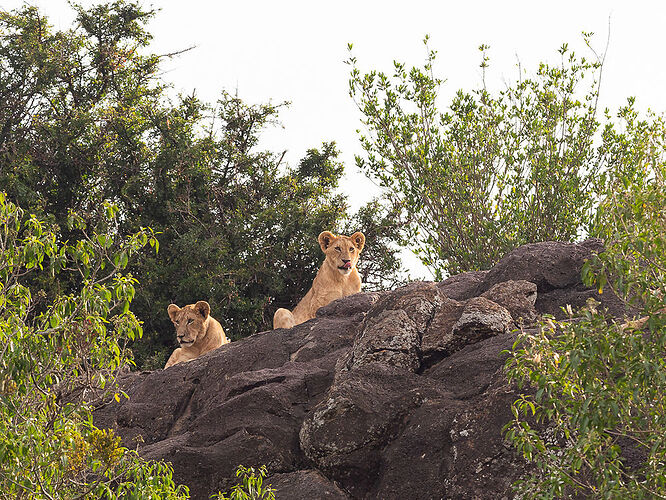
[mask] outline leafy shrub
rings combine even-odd
[[[60,241],[57,232],[35,216],[27,216],[0,191],[0,360],[0,488],[5,496],[15,498],[161,498],[186,498],[187,488],[173,484],[171,468],[167,464],[144,461],[134,452],[122,447],[112,431],[96,429],[92,423],[92,408],[107,399],[125,397],[116,388],[114,381],[118,372],[133,363],[126,343],[143,335],[141,325],[129,308],[135,292],[136,279],[123,272],[132,257],[146,245],[156,246],[155,235],[148,228],[124,237],[118,234],[117,210],[111,205],[104,205],[97,228],[90,227],[77,215],[69,213],[70,232],[80,235],[76,240]],[[64,274],[74,277],[72,291],[49,298],[30,289],[30,277]]]
[[[433,65],[437,53],[430,51],[424,67],[407,69],[404,63],[395,62],[392,76],[379,71],[361,72],[354,57],[347,62],[351,65],[350,92],[362,113],[367,133],[360,137],[367,156],[357,158],[358,167],[386,189],[388,198],[405,210],[422,261],[440,278],[445,275],[491,267],[504,253],[524,243],[548,240],[571,241],[579,235],[593,213],[596,181],[608,158],[592,146],[600,125],[596,117],[601,62],[577,57],[565,44],[559,51],[562,63],[555,65],[542,63],[533,77],[523,77],[500,92],[493,93],[484,86],[471,92],[458,91],[445,112],[438,111],[437,96],[442,80],[434,76]],[[488,65],[487,46],[481,46],[484,72]]]
[[[236,477],[241,479],[241,482],[234,486],[228,495],[221,492],[212,497],[222,500],[275,500],[274,490],[269,486],[263,486],[263,480],[267,473],[267,469],[263,465],[256,470],[252,467],[247,468],[241,465],[236,469]]]
[[[522,333],[507,364],[509,377],[533,391],[520,397],[513,406],[514,419],[506,426],[506,436],[535,469],[519,486],[518,491],[527,498],[563,498],[578,495],[593,498],[666,498],[666,408],[663,395],[666,391],[666,136],[663,119],[640,120],[631,112],[625,131],[606,130],[622,146],[615,151],[622,156],[618,169],[613,172],[611,185],[601,202],[594,227],[595,234],[605,239],[607,250],[584,265],[583,280],[603,293],[606,284],[625,301],[634,319],[610,319],[593,299],[575,321],[546,321],[538,333]]]

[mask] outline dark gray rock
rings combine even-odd
[[[406,368],[414,373],[420,368],[419,350],[421,333],[416,324],[407,314],[404,310],[384,310],[372,319],[366,326],[352,348],[350,360],[347,365],[348,369],[354,369],[369,363],[381,363]]]
[[[538,314],[535,308],[535,304],[537,297],[537,287],[534,283],[523,280],[511,280],[496,284],[486,291],[481,296],[490,300],[506,308],[510,313],[515,323],[533,324],[537,318]]]
[[[576,285],[581,282],[581,269],[584,262],[592,256],[592,252],[588,246],[578,244],[549,241],[524,245],[508,253],[488,272],[477,290],[478,295],[490,289],[493,285],[510,280],[523,280],[535,283],[539,294],[550,290],[564,288]]]
[[[454,456],[450,431],[457,415],[465,405],[451,398],[433,398],[425,401],[411,413],[400,433],[383,450],[383,466],[375,491],[365,498],[390,499],[433,499],[452,498],[449,494],[449,480],[448,471],[452,469],[454,464]]]
[[[514,332],[506,335],[488,338],[487,340],[469,345],[424,371],[421,375],[439,381],[445,389],[453,393],[457,399],[466,401],[476,398],[483,398],[492,378],[504,366],[507,356],[504,350],[510,350],[518,335]]]
[[[489,271],[470,271],[453,276],[448,278],[437,285],[442,294],[451,299],[459,301],[463,301],[475,296],[477,296],[477,291],[479,287],[483,282]]]
[[[388,365],[402,367],[414,372],[420,368],[420,355],[421,339],[429,325],[441,300],[437,287],[432,282],[415,282],[382,296],[366,315],[361,333],[357,338],[345,364],[341,369],[354,369],[368,363],[383,363]]]
[[[453,344],[450,351],[455,351],[462,347],[490,337],[507,333],[512,326],[512,317],[507,309],[494,302],[483,297],[476,297],[471,299],[466,303],[461,315],[452,328]]]
[[[291,473],[277,474],[270,476],[263,482],[275,490],[275,495],[276,499],[295,500],[349,500],[351,497],[341,489],[332,481],[328,479],[316,470],[301,470]]]
[[[422,336],[421,347],[423,362],[426,366],[430,366],[435,362],[452,353],[455,346],[453,331],[454,326],[460,318],[465,307],[465,304],[449,298],[445,296],[441,296],[439,306],[427,329]]]
[[[501,430],[511,417],[510,406],[520,393],[506,382],[503,365],[516,337],[516,322],[530,323],[540,312],[559,313],[567,303],[575,309],[592,296],[621,318],[625,306],[610,293],[586,289],[580,281],[580,267],[591,254],[604,250],[596,239],[578,245],[552,242],[523,246],[506,255],[491,271],[466,273],[438,283],[416,282],[392,291],[357,294],[335,301],[318,311],[316,318],[293,328],[263,332],[224,346],[193,361],[159,371],[126,374],[118,381],[130,398],[100,406],[94,413],[94,423],[101,428],[112,427],[127,445],[147,458],[171,461],[175,480],[189,485],[193,499],[205,499],[234,485],[236,466],[267,466],[278,499],[351,499],[460,498],[493,499],[512,498],[511,484],[530,469],[505,443]]]
[[[603,289],[603,293],[599,294],[597,290],[588,288],[581,283],[576,285],[562,289],[557,289],[538,294],[537,300],[535,306],[539,314],[548,314],[552,315],[557,319],[565,319],[569,314],[563,309],[569,304],[574,314],[586,305],[587,300],[591,298],[601,303],[600,309],[608,311],[610,315],[619,318],[636,315],[638,311],[629,307],[622,301],[617,296],[608,286]]]
[[[370,292],[366,293],[359,293],[336,300],[325,306],[317,310],[316,317],[339,316],[348,317],[357,314],[366,313],[379,299],[386,292]]]
[[[426,401],[435,398],[448,398],[448,393],[432,381],[403,369],[378,363],[364,365],[356,369],[342,373],[337,377],[326,398],[305,418],[300,433],[301,446],[306,455],[326,476],[335,480],[354,498],[362,498],[375,489],[385,447],[400,434],[410,413]]]
[[[403,310],[411,319],[414,323],[416,328],[421,332],[424,332],[434,313],[435,307],[439,304],[440,298],[440,294],[438,288],[434,282],[413,282],[388,293],[383,294],[373,307],[369,310],[365,319],[365,324],[369,325],[373,323],[375,317],[382,315],[384,311],[391,310]]]
[[[512,497],[512,483],[518,479],[519,475],[529,470],[526,464],[509,446],[501,437],[501,429],[512,417],[510,407],[520,394],[504,380],[502,369],[491,376],[490,385],[481,398],[474,399],[464,410],[457,414],[450,428],[451,445],[453,452],[452,464],[447,473],[448,480],[447,487],[448,498],[469,498],[492,500]]]

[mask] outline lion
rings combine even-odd
[[[348,237],[343,235],[337,236],[327,230],[318,235],[318,241],[322,250],[326,256],[314,280],[311,288],[294,309],[293,312],[281,307],[274,313],[273,324],[274,329],[281,328],[290,328],[315,317],[316,311],[334,300],[356,293],[361,291],[361,279],[356,268],[359,256],[365,245],[365,236],[359,231]]]
[[[180,347],[174,350],[166,364],[164,369],[181,362],[190,361],[229,342],[220,323],[210,315],[210,305],[205,301],[199,301],[194,304],[187,305],[182,308],[174,304],[170,304],[167,309],[170,318],[175,326],[177,339]]]

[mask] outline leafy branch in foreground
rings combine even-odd
[[[70,233],[79,235],[78,239],[62,242],[57,232],[35,216],[27,216],[0,191],[0,374],[0,488],[5,495],[15,498],[185,498],[188,489],[173,484],[171,468],[165,464],[144,461],[134,452],[122,447],[113,432],[96,429],[92,423],[92,407],[107,399],[125,397],[116,387],[115,378],[119,371],[133,364],[127,342],[143,335],[140,323],[129,309],[137,280],[123,272],[132,256],[146,245],[156,246],[155,236],[149,228],[122,238],[117,231],[116,207],[104,205],[97,228],[88,227],[75,213],[68,216]],[[57,294],[49,299],[31,289],[41,276],[66,274],[74,284],[67,295]]]
[[[602,201],[595,226],[596,234],[606,241],[606,251],[587,262],[583,270],[583,280],[603,293],[606,283],[626,302],[634,318],[611,319],[592,300],[575,321],[546,321],[538,333],[522,333],[507,364],[509,378],[518,382],[521,387],[531,388],[513,404],[514,419],[506,426],[506,437],[534,467],[534,471],[517,488],[527,498],[560,498],[578,495],[594,498],[643,499],[666,498],[666,404],[663,396],[666,391],[666,176],[664,123],[658,118],[646,127],[634,128],[630,136],[646,139],[638,148],[651,153],[636,163],[636,155],[626,155],[623,169],[615,173],[614,182]]]

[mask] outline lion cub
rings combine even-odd
[[[350,237],[341,235],[337,236],[326,230],[317,237],[322,250],[326,255],[325,260],[318,272],[309,291],[292,312],[281,307],[274,313],[273,328],[290,328],[315,317],[316,310],[335,300],[361,291],[361,280],[356,268],[357,261],[365,243],[365,236],[360,232],[356,232]]]
[[[194,304],[187,305],[181,308],[174,304],[170,304],[167,309],[169,316],[176,328],[176,334],[180,347],[174,350],[166,364],[165,369],[178,363],[192,360],[229,342],[219,322],[210,315],[210,305],[204,301],[199,301]]]

